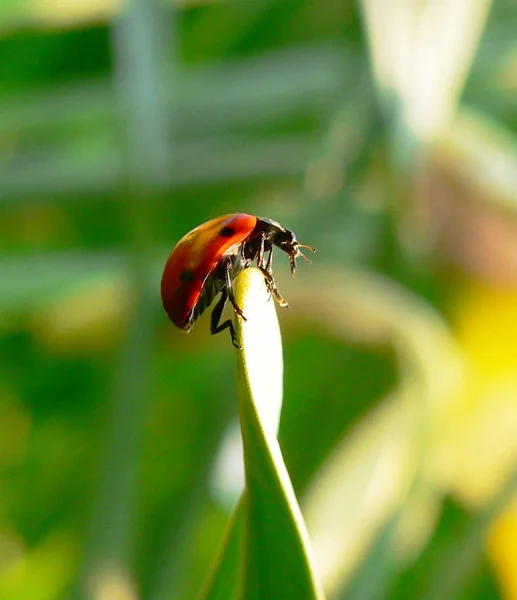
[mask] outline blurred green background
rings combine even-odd
[[[310,532],[328,599],[517,599],[517,5],[509,0],[385,0],[301,2],[297,0],[216,1],[2,0],[0,12],[0,599],[12,600],[96,599],[105,600],[195,598],[216,551],[240,488],[234,353],[227,335],[211,337],[206,314],[187,337],[168,322],[160,306],[159,281],[167,255],[180,237],[199,223],[227,212],[246,212],[276,219],[318,250],[310,267],[302,263],[294,281],[280,256],[275,271],[279,288],[292,307],[280,314],[284,340],[285,388],[279,441]]]

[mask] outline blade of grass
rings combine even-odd
[[[381,600],[389,595],[390,582],[395,578],[400,562],[392,550],[392,537],[396,529],[398,514],[388,520],[382,528],[365,560],[355,573],[351,581],[337,596],[337,600]]]
[[[248,319],[244,322],[239,319],[237,323],[237,334],[243,349],[238,352],[238,370],[237,385],[243,442],[246,479],[246,490],[234,517],[234,523],[245,525],[244,551],[240,557],[233,555],[233,562],[228,560],[228,556],[235,551],[234,534],[231,527],[227,538],[230,542],[222,551],[218,564],[207,587],[202,591],[201,599],[210,600],[222,598],[224,577],[229,573],[228,565],[232,562],[233,575],[232,586],[237,581],[240,586],[238,597],[246,600],[263,599],[278,600],[290,597],[299,599],[316,600],[324,598],[307,532],[276,437],[281,407],[283,366],[281,340],[274,304],[264,284],[264,277],[259,270],[253,268],[242,271],[235,283],[236,299]]]
[[[451,545],[443,555],[443,558],[436,567],[427,590],[422,596],[423,600],[439,600],[443,598],[458,598],[464,585],[481,559],[485,548],[484,541],[489,527],[495,518],[515,496],[517,489],[517,469],[503,488],[480,514],[472,520],[463,533],[456,539],[456,543]]]
[[[242,496],[231,518],[213,567],[207,578],[199,595],[199,600],[234,600],[238,599],[239,584],[243,567],[242,563],[245,529],[245,498]]]

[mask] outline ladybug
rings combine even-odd
[[[282,308],[288,305],[278,291],[272,271],[273,248],[276,246],[288,254],[293,276],[296,269],[296,257],[302,257],[307,263],[311,261],[299,250],[303,247],[315,253],[315,248],[298,243],[294,233],[272,220],[241,213],[217,217],[200,225],[184,236],[175,247],[167,260],[161,280],[161,296],[163,306],[170,320],[180,329],[189,332],[198,318],[211,304],[217,294],[222,293],[211,315],[211,333],[216,334],[226,329],[230,330],[233,345],[238,347],[232,320],[220,321],[225,303],[229,300],[236,314],[246,320],[234,297],[232,283],[238,274],[256,260],[258,268],[263,272],[268,289]]]

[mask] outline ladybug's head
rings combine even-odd
[[[308,257],[303,254],[300,249],[303,248],[310,250],[311,252],[315,252],[314,248],[310,246],[301,244],[297,240],[293,231],[282,227],[279,223],[269,219],[260,219],[261,229],[266,232],[266,237],[270,243],[278,247],[289,255],[292,275],[295,275],[296,265],[296,258],[300,257],[309,263],[311,262]]]

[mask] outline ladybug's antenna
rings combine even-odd
[[[300,251],[300,248],[304,248],[309,250],[314,253],[316,249],[310,246],[301,244],[297,244],[293,249],[293,251],[290,255],[290,259],[291,269],[292,275],[294,276],[296,269],[296,257],[302,257],[306,262],[310,264],[311,260]]]
[[[304,248],[309,250],[313,253],[317,252],[316,251],[316,249],[308,245],[298,244],[298,249],[300,248]],[[302,252],[298,251],[298,256],[299,256],[303,257],[309,264],[311,262]]]

